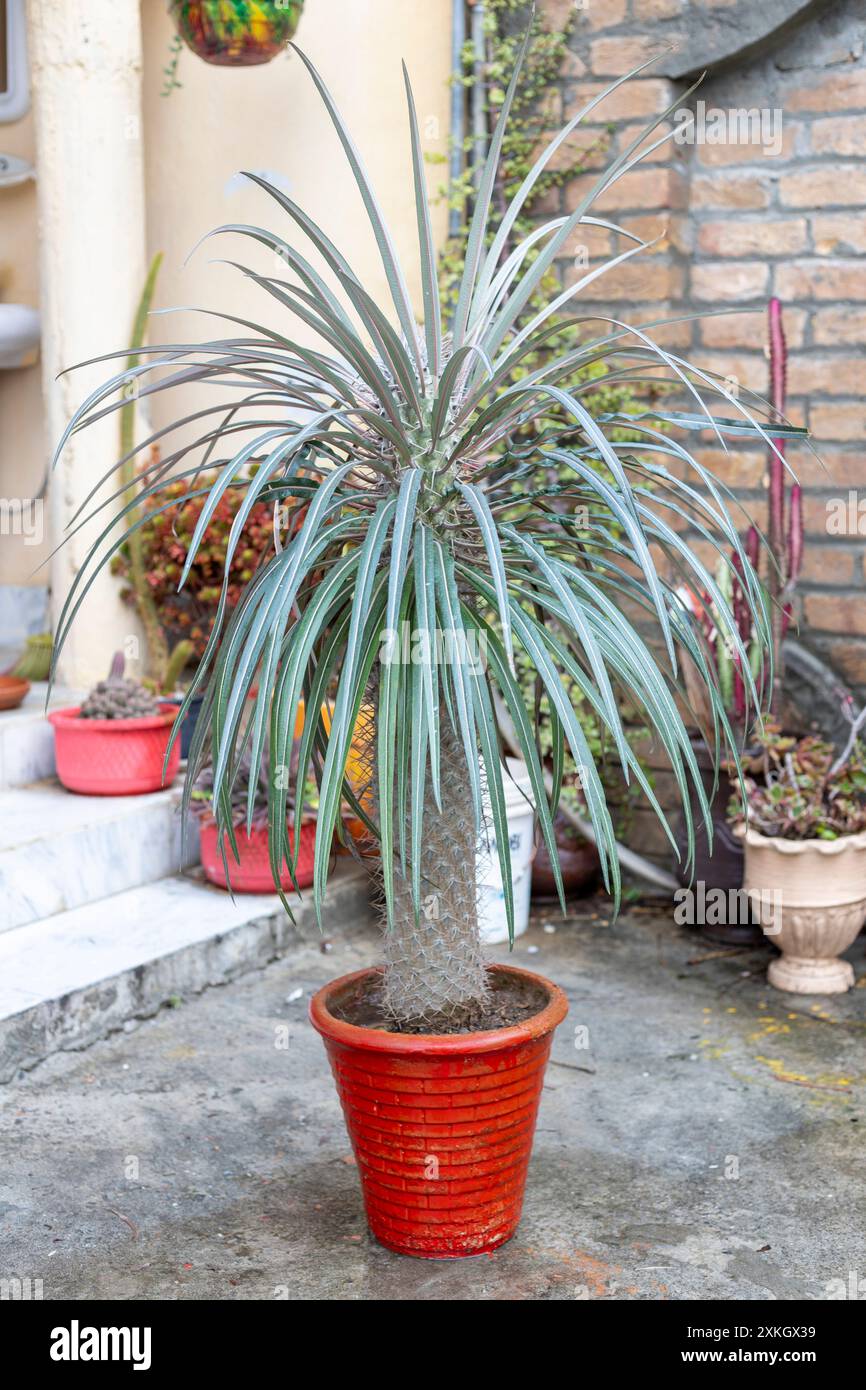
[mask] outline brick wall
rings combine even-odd
[[[828,500],[866,497],[866,392],[866,79],[864,6],[861,0],[835,0],[835,4],[786,5],[767,0],[765,10],[733,1],[689,5],[680,0],[540,0],[549,24],[559,26],[578,9],[560,94],[565,119],[612,78],[659,52],[660,61],[604,102],[582,134],[590,170],[555,194],[548,211],[569,211],[612,154],[621,151],[645,121],[673,104],[706,110],[765,109],[769,152],[759,144],[666,144],[605,194],[594,208],[645,237],[662,236],[655,247],[598,282],[599,307],[637,323],[672,314],[738,307],[760,311],[714,317],[657,331],[660,341],[745,388],[768,393],[765,302],[774,293],[783,301],[789,350],[788,415],[809,427],[826,470],[801,446],[788,452],[804,486],[807,539],[798,612],[801,636],[852,685],[866,690],[866,515],[843,535],[828,532]],[[733,446],[727,456],[709,437],[700,445],[700,458],[731,485],[765,526],[765,450]],[[577,234],[560,268],[564,284],[575,278],[574,254],[588,255],[591,263],[614,248],[608,233]],[[692,79],[688,66],[707,63],[708,75],[696,93],[682,99]]]

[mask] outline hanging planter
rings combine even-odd
[[[222,66],[244,66],[268,62],[286,47],[296,31],[303,6],[302,0],[238,0],[170,0],[169,9],[180,37],[186,45],[204,61]]]

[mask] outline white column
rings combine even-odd
[[[97,365],[55,380],[61,370],[90,357],[126,346],[145,275],[145,225],[141,90],[142,63],[139,0],[28,0],[29,45],[37,139],[37,178],[40,230],[43,383],[47,417],[46,449],[49,459],[66,423],[82,399],[105,379],[113,364]],[[120,601],[118,580],[103,572],[88,595],[62,653],[61,679],[81,687],[106,674],[113,650],[125,647],[132,654],[139,629],[131,608]],[[119,456],[119,422],[116,414],[71,440],[53,476],[48,500],[55,546],[64,534],[66,525],[95,482],[111,468]],[[52,624],[99,528],[91,526],[64,545],[51,564]]]

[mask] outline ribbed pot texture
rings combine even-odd
[[[540,1095],[554,1030],[569,1010],[564,993],[544,978],[513,967],[496,965],[490,968],[539,985],[549,1000],[539,1014],[517,1025],[485,1032],[444,1035],[399,1034],[350,1024],[335,1017],[330,1008],[355,991],[360,981],[378,972],[364,970],[329,983],[311,999],[310,1020],[324,1038],[358,1167],[369,1227],[381,1244],[401,1253],[428,1258],[457,1258],[491,1251],[513,1236],[520,1217]]]
[[[81,794],[117,796],[148,793],[170,786],[177,774],[180,758],[180,742],[175,741],[163,779],[163,767],[166,751],[178,708],[166,703],[161,714],[147,717],[124,719],[83,719],[79,717],[79,707],[50,712],[48,718],[54,727],[57,774],[64,788]]]
[[[227,882],[215,821],[203,823],[200,832],[200,856],[205,875],[209,881],[222,888],[231,888],[232,892],[266,894],[275,892],[269,857],[267,826],[253,828],[251,835],[247,836],[244,827],[237,827],[235,832],[240,862],[236,861],[229,840],[225,840],[229,877]],[[302,824],[295,878],[299,889],[310,886],[313,882],[316,826],[311,822]],[[284,891],[293,891],[294,886],[288,869],[285,865],[279,881]],[[294,849],[294,834],[289,829],[289,844]]]

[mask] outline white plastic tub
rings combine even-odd
[[[534,801],[526,765],[519,759],[507,758],[508,773],[503,773],[503,779],[508,823],[514,903],[514,924],[515,938],[527,931],[529,916],[532,862],[534,855]],[[503,886],[495,835],[491,826],[477,852],[477,872],[479,887],[479,924],[482,941],[489,944],[508,941],[508,933]]]

